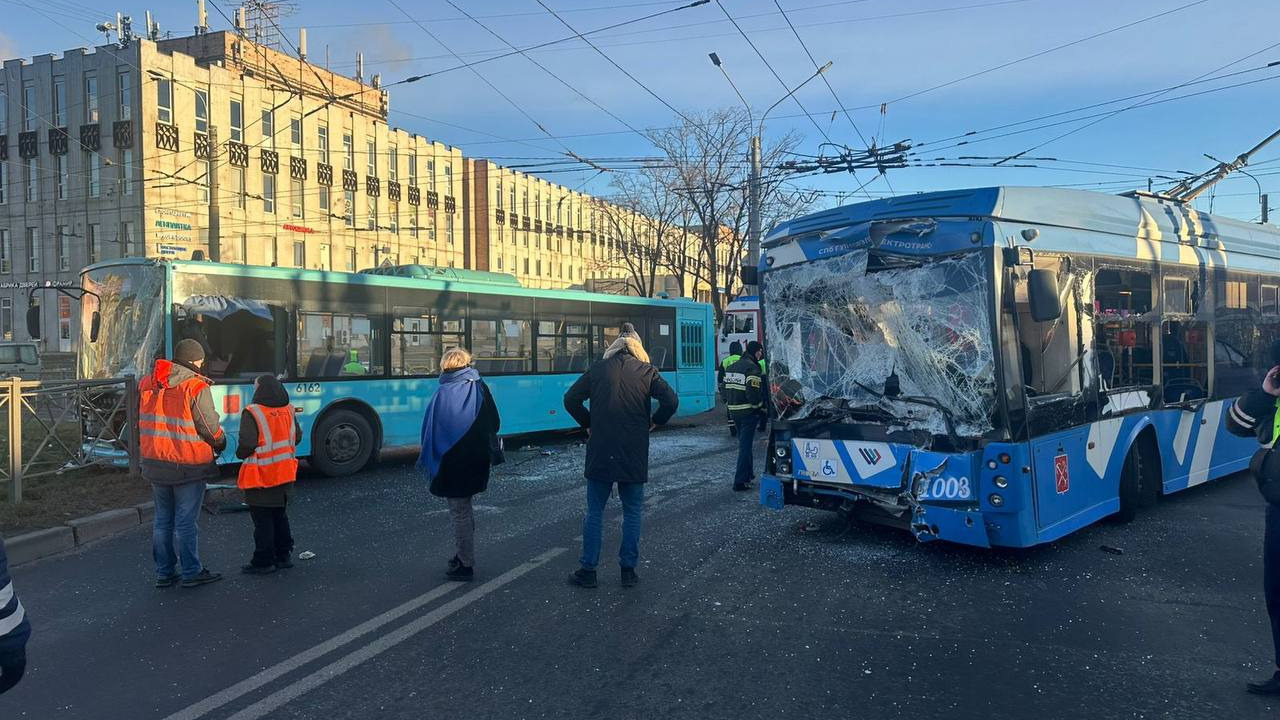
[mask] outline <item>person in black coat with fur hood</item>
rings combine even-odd
[[[1276,669],[1269,680],[1246,685],[1249,692],[1262,695],[1280,696],[1280,452],[1276,442],[1280,432],[1280,340],[1276,340],[1271,347],[1271,368],[1264,377],[1261,387],[1245,394],[1232,405],[1227,414],[1227,430],[1233,434],[1245,437],[1255,437],[1261,446],[1253,458],[1250,467],[1261,494],[1267,502],[1265,521],[1263,565],[1265,598],[1273,636]]]
[[[582,587],[597,587],[596,571],[602,542],[602,514],[615,482],[623,508],[623,536],[619,553],[622,586],[627,587],[637,584],[636,568],[643,510],[643,488],[648,478],[649,432],[655,427],[666,423],[678,408],[678,397],[651,361],[631,323],[624,323],[620,337],[605,351],[602,358],[574,383],[564,397],[565,408],[589,434],[586,452],[587,510],[583,525],[583,549],[580,569],[570,576],[570,583]],[[658,409],[651,414],[651,399],[658,400]]]

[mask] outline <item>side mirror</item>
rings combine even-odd
[[[41,339],[41,329],[40,306],[36,305],[28,306],[26,317],[27,332],[31,339]]]
[[[1047,322],[1060,318],[1062,311],[1056,272],[1046,269],[1031,269],[1028,274],[1028,296],[1032,318],[1036,322]]]
[[[741,268],[740,277],[742,284],[748,286],[758,286],[758,267],[744,264]]]
[[[92,343],[96,343],[99,336],[101,321],[101,312],[94,310],[91,316],[89,341]]]

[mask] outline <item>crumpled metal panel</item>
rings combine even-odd
[[[781,268],[768,273],[763,292],[771,384],[783,386],[802,403],[792,417],[800,420],[825,408],[875,406],[887,411],[899,426],[940,434],[947,432],[944,416],[934,409],[878,396],[890,374],[897,371],[902,395],[935,399],[953,411],[957,432],[973,437],[991,430],[995,398],[995,361],[988,312],[989,281],[983,256],[976,252],[939,259],[930,258],[917,265],[868,271],[869,254],[864,250]]]

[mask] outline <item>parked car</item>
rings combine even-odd
[[[15,376],[26,378],[39,377],[42,368],[40,355],[36,344],[27,342],[9,342],[0,344],[0,379]]]

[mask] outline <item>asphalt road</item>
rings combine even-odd
[[[856,526],[847,532],[836,516],[792,507],[781,513],[759,509],[755,497],[729,491],[734,447],[719,423],[655,433],[639,588],[621,589],[616,574],[617,508],[612,506],[599,589],[568,588],[564,579],[576,565],[582,508],[581,447],[571,443],[549,447],[553,454],[515,453],[478,501],[478,578],[465,586],[445,582],[441,575],[451,551],[446,510],[403,458],[340,481],[306,477],[291,515],[299,549],[317,553],[291,571],[253,578],[234,573],[250,554],[250,520],[242,514],[203,517],[202,552],[207,566],[228,573],[226,581],[194,590],[152,588],[148,531],[140,530],[16,570],[16,584],[35,625],[27,680],[0,701],[0,718],[123,720],[293,718],[896,718],[1274,718],[1280,704],[1247,695],[1243,683],[1269,673],[1269,639],[1260,591],[1261,500],[1246,477],[1236,477],[1166,499],[1131,525],[1104,523],[1053,545],[1026,551],[985,551],[941,544],[921,545],[903,531]],[[1122,556],[1101,552],[1100,545],[1122,548]]]

